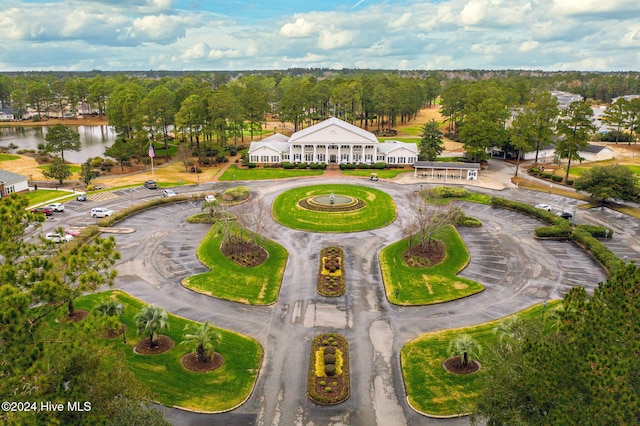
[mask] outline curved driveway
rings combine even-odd
[[[482,228],[461,228],[460,233],[470,250],[471,262],[461,274],[485,284],[486,291],[468,298],[438,305],[419,307],[400,307],[390,304],[385,297],[377,256],[380,249],[402,237],[396,223],[378,230],[346,234],[319,234],[289,229],[272,222],[267,236],[282,244],[290,253],[278,301],[269,307],[248,306],[200,295],[183,288],[179,283],[183,278],[206,270],[196,258],[196,249],[209,227],[204,225],[187,224],[184,219],[200,210],[200,202],[187,202],[153,209],[126,219],[119,226],[135,228],[135,233],[115,235],[123,257],[117,266],[119,274],[115,286],[148,303],[156,303],[168,311],[198,321],[206,321],[254,337],[264,346],[265,356],[255,389],[247,402],[233,412],[213,415],[199,415],[166,408],[166,415],[176,424],[256,424],[267,425],[320,424],[379,425],[468,424],[467,418],[444,420],[427,418],[413,411],[407,404],[398,356],[403,345],[425,332],[480,323],[516,312],[546,299],[560,298],[569,287],[580,284],[591,290],[607,277],[598,265],[571,243],[533,240],[530,233],[542,223],[517,213],[482,205],[460,203],[468,215],[478,217],[483,223]],[[347,402],[331,407],[318,407],[305,397],[310,343],[314,335],[333,330],[345,335],[350,343],[352,394]],[[315,292],[319,250],[328,245],[341,245],[346,252],[347,294],[337,298],[323,298]],[[314,184],[316,180],[298,179],[278,182],[249,182],[253,202],[261,198],[270,203],[280,193],[292,187]],[[357,184],[374,186],[389,193],[396,201],[399,215],[406,215],[402,200],[418,186],[356,180]],[[522,190],[507,190],[499,195],[515,198],[525,196]],[[323,179],[322,183],[345,183],[345,179]],[[570,206],[574,200],[553,200]],[[235,207],[240,217],[245,206]],[[232,185],[221,182],[216,189]]]

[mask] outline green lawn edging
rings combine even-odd
[[[277,300],[288,256],[286,249],[275,242],[264,238],[260,238],[260,244],[269,253],[266,261],[259,265],[251,268],[243,267],[228,259],[222,252],[220,248],[223,236],[219,225],[215,225],[205,237],[197,251],[197,255],[201,262],[212,270],[204,273],[185,278],[181,284],[187,288],[203,294],[219,298],[247,304],[262,305],[274,304]]]
[[[287,227],[314,232],[355,232],[380,228],[388,225],[396,219],[396,206],[391,197],[383,191],[368,187],[344,184],[324,184],[291,189],[280,194],[274,201],[272,207],[272,213],[275,220]],[[333,192],[336,195],[343,195],[358,198],[366,202],[365,207],[354,211],[340,212],[323,212],[303,209],[298,204],[298,200],[313,196],[327,195]]]
[[[468,264],[470,256],[462,239],[454,227],[448,226],[440,230],[434,237],[442,241],[446,247],[446,256],[443,262],[427,268],[412,268],[407,265],[402,256],[408,248],[408,239],[403,239],[384,248],[379,255],[379,259],[382,276],[388,300],[392,303],[406,306],[415,305],[423,305],[441,303],[466,297],[484,291],[484,286],[477,282],[456,276]]]
[[[121,336],[110,339],[104,339],[105,343],[123,351],[126,359],[136,377],[148,385],[156,401],[163,405],[204,413],[215,413],[229,411],[246,402],[254,388],[263,358],[263,348],[255,339],[227,330],[215,327],[222,337],[215,350],[224,357],[224,364],[216,370],[205,373],[190,372],[182,366],[180,360],[183,355],[192,351],[192,346],[180,344],[186,326],[197,323],[169,313],[169,330],[162,333],[174,339],[175,346],[167,352],[153,355],[142,355],[134,353],[133,348],[144,336],[137,336],[134,317],[145,304],[122,291],[107,291],[84,296],[76,301],[77,308],[92,310],[100,301],[110,298],[123,305],[122,321],[126,324],[126,345]]]
[[[484,349],[500,336],[492,331],[502,322],[510,317],[506,317],[474,326],[428,333],[422,335],[404,345],[400,354],[401,369],[409,405],[416,411],[429,417],[444,418],[464,416],[470,412],[482,388],[487,370],[482,367],[477,373],[462,375],[447,372],[442,364],[449,356],[449,342],[460,334],[470,334]],[[542,317],[544,310],[551,311],[561,306],[562,300],[548,302],[545,309],[541,303],[515,314],[522,317]],[[482,365],[482,355],[478,360]]]

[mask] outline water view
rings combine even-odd
[[[79,152],[69,151],[65,151],[64,156],[66,161],[73,163],[84,163],[88,158],[95,157],[105,157],[104,150],[113,144],[116,134],[112,127],[104,125],[100,126],[68,126],[79,133],[82,150]],[[18,147],[10,152],[16,152],[20,150],[37,150],[39,144],[44,144],[46,135],[48,130],[48,126],[36,126],[32,127],[27,126],[23,127],[8,127],[0,128],[0,145],[5,147],[12,144]]]

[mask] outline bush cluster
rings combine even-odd
[[[454,187],[446,186],[441,186],[439,187],[435,187],[430,190],[432,194],[436,197],[445,198],[457,198],[464,197],[469,195],[469,191],[463,188]]]
[[[460,226],[469,227],[480,227],[482,226],[482,222],[478,219],[474,217],[464,216],[462,216],[457,220],[456,225]]]
[[[607,228],[594,225],[580,225],[573,228],[571,223],[546,211],[539,209],[527,204],[515,201],[494,197],[491,202],[493,207],[502,207],[512,209],[541,219],[553,225],[535,229],[536,236],[541,237],[558,237],[567,238],[579,245],[591,255],[611,274],[625,263],[620,259],[596,238],[604,238],[607,234],[610,238],[613,234],[612,230],[606,233]]]

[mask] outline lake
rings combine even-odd
[[[111,126],[101,125],[103,126],[68,126],[80,134],[80,140],[82,148],[80,152],[70,151],[64,151],[65,161],[73,163],[84,163],[88,158],[97,157],[105,157],[104,149],[112,145],[116,137],[116,133]],[[20,150],[37,150],[39,144],[46,144],[45,137],[48,130],[47,126],[27,126],[23,127],[0,127],[0,145],[5,147],[12,143],[18,147],[13,152]]]

